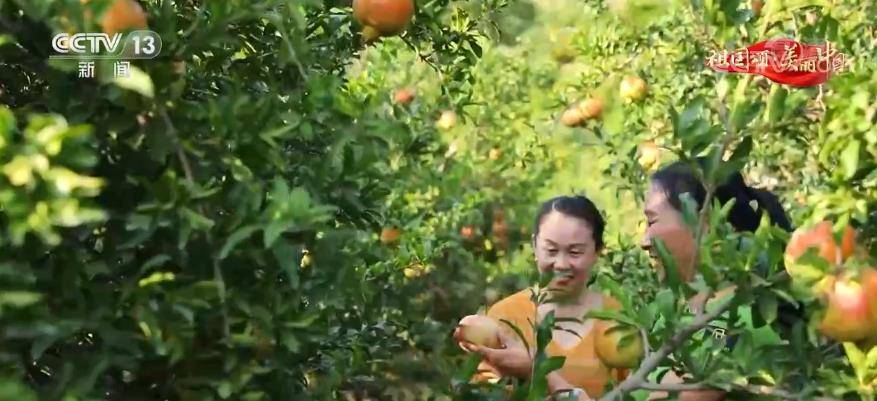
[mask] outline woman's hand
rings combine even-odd
[[[452,336],[453,339],[457,342],[460,347],[467,351],[469,351],[463,345],[464,343],[468,343],[463,339],[462,335],[462,331],[459,325],[454,329]]]
[[[491,348],[471,343],[467,341],[462,337],[462,333],[459,326],[455,328],[452,336],[461,348],[468,352],[474,352],[480,354],[482,358],[482,365],[487,365],[503,376],[513,376],[525,379],[529,378],[532,370],[532,359],[523,344],[517,341],[513,341],[500,333],[501,349]]]
[[[530,378],[532,367],[532,359],[526,348],[512,344],[511,346],[504,345],[504,349],[495,349],[473,344],[466,342],[460,343],[466,350],[480,354],[485,362],[499,371],[504,376],[512,376],[524,379]]]

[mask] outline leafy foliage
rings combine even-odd
[[[364,45],[347,1],[277,0],[207,2],[143,0],[150,28],[164,39],[159,59],[134,61],[131,79],[111,80],[111,61],[97,62],[97,79],[76,79],[76,60],[48,59],[54,33],[95,31],[111,0],[11,0],[0,3],[0,345],[0,399],[184,399],[501,399],[509,395],[503,385],[468,384],[477,360],[463,355],[447,335],[458,318],[538,280],[529,246],[532,212],[539,201],[561,192],[586,192],[607,215],[607,249],[595,274],[596,286],[613,294],[625,308],[605,315],[644,328],[655,350],[697,318],[686,302],[697,291],[736,285],[729,308],[648,372],[652,382],[671,369],[690,372],[692,381],[732,391],[731,396],[749,400],[753,389],[769,388],[795,395],[873,399],[876,351],[825,340],[808,321],[821,302],[791,286],[780,263],[787,233],[764,225],[754,233],[735,233],[721,220],[727,204],[685,213],[694,227],[703,218],[711,227],[700,234],[699,274],[694,282],[660,281],[639,248],[638,211],[649,171],[635,161],[640,143],[653,140],[665,149],[661,160],[707,158],[702,174],[710,186],[742,166],[750,184],[777,191],[798,225],[828,217],[853,220],[862,233],[860,241],[874,252],[877,169],[873,16],[877,10],[869,2],[769,1],[759,15],[744,1],[421,1],[406,33]],[[710,49],[742,47],[773,35],[813,42],[830,40],[853,59],[853,68],[819,88],[792,89],[758,78],[719,74],[702,67]],[[594,95],[605,100],[603,117],[578,128],[562,127],[557,118],[568,105]],[[539,351],[533,383],[516,383],[520,400],[546,392],[542,377],[562,362]],[[628,103],[616,95],[619,82],[626,75],[638,75],[650,84],[646,100]],[[410,104],[393,101],[393,91],[410,87],[416,95]],[[537,324],[541,351],[554,323],[549,318]],[[380,241],[382,228],[399,229],[399,241]],[[459,117],[451,127],[435,123],[448,110]],[[734,338],[733,348],[712,334],[719,330]],[[789,304],[804,315],[787,316]],[[625,396],[645,399],[641,389]]]

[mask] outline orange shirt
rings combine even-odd
[[[590,397],[598,397],[604,393],[604,387],[611,378],[620,380],[627,376],[627,370],[621,371],[605,366],[596,355],[594,342],[595,338],[593,327],[586,332],[577,344],[565,349],[553,340],[546,346],[546,353],[550,356],[566,356],[564,366],[557,372],[572,385],[584,389]],[[497,321],[506,333],[515,338],[519,336],[506,324],[499,321],[504,319],[517,326],[531,347],[535,347],[534,334],[530,323],[535,319],[536,311],[536,306],[530,299],[531,291],[527,289],[500,300],[487,310],[487,315]],[[621,305],[611,297],[604,295],[602,305],[596,308],[620,309]]]

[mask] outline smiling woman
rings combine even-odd
[[[494,304],[487,312],[487,316],[497,321],[506,320],[518,327],[529,346],[535,344],[531,322],[539,322],[551,311],[557,318],[573,318],[579,321],[557,323],[545,352],[550,356],[564,356],[567,360],[562,368],[548,375],[549,392],[573,390],[582,401],[602,395],[605,384],[612,378],[621,379],[626,372],[608,367],[595,355],[595,321],[582,318],[588,311],[598,309],[619,309],[619,303],[611,298],[589,289],[587,283],[594,265],[603,246],[604,219],[593,203],[585,196],[561,196],[546,201],[538,212],[534,228],[533,243],[536,265],[540,272],[555,275],[547,287],[553,293],[550,302],[538,305],[532,303],[529,289],[518,292]],[[501,345],[499,349],[472,344],[465,341],[459,329],[453,334],[466,350],[480,353],[483,358],[476,381],[505,376],[529,379],[532,363],[531,355],[515,333],[506,327],[500,331]]]
[[[695,203],[698,211],[705,205],[707,194],[706,189],[691,166],[683,162],[676,162],[661,169],[652,176],[650,188],[645,197],[644,212],[648,225],[641,245],[656,262],[662,276],[664,272],[654,245],[656,240],[661,240],[674,260],[681,278],[687,282],[692,281],[697,271],[695,256],[696,248],[694,234],[684,220],[682,197],[687,193]],[[736,231],[754,231],[759,227],[763,213],[767,213],[771,223],[791,232],[792,226],[776,196],[767,191],[749,187],[745,183],[741,174],[737,172],[716,188],[715,198],[723,205],[730,201],[735,201],[726,219]],[[716,390],[681,391],[678,400],[689,401],[716,401],[724,399],[726,393]],[[801,315],[800,311],[783,302],[779,311],[779,321],[787,322]],[[681,378],[671,371],[663,377],[663,383],[681,383]],[[707,293],[699,293],[690,300],[690,305],[702,305]],[[651,393],[650,399],[662,399],[668,395],[662,392]],[[717,292],[715,298],[733,290],[731,286]],[[729,346],[733,347],[734,338],[728,340]]]
[[[692,279],[695,271],[693,258],[695,247],[692,233],[684,221],[682,213],[682,194],[688,194],[697,206],[698,210],[704,206],[706,195],[706,189],[691,167],[683,162],[676,162],[661,169],[652,176],[650,188],[645,197],[644,213],[648,224],[641,246],[653,256],[658,257],[653,245],[653,239],[662,239],[675,261],[682,277],[686,282]],[[728,222],[738,231],[754,231],[758,228],[763,213],[767,213],[771,223],[787,231],[792,231],[792,226],[776,196],[767,191],[747,186],[741,174],[737,171],[715,190],[715,198],[723,205],[733,199],[734,203],[727,217]]]

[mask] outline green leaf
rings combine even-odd
[[[134,91],[146,97],[150,98],[154,98],[154,85],[150,76],[140,69],[132,65],[130,67],[130,74],[126,77],[114,77],[111,82],[122,88]]]
[[[566,358],[562,356],[554,356],[548,358],[541,363],[537,368],[537,372],[539,376],[543,377],[550,373],[563,367]]]
[[[671,290],[665,288],[658,292],[654,302],[657,307],[658,312],[669,322],[675,322],[677,318],[676,315],[676,302],[675,293]]]
[[[250,168],[244,164],[239,158],[234,158],[229,161],[231,168],[232,175],[236,181],[248,181],[253,179],[253,174]]]
[[[756,313],[752,307],[741,307],[740,310],[745,310],[749,313],[750,321],[753,327],[765,327],[768,323],[760,312]]]
[[[533,401],[542,401],[547,394],[548,386],[546,376],[551,372],[561,368],[565,361],[565,357],[561,356],[547,357],[547,358],[542,355],[538,355],[535,361],[536,364],[530,393],[528,395],[527,399]]]
[[[285,348],[291,352],[295,353],[299,351],[301,344],[297,337],[296,337],[294,333],[290,332],[286,332],[281,335],[281,343]]]
[[[285,222],[272,222],[266,227],[264,227],[263,236],[263,243],[265,248],[272,247],[275,242],[280,235],[287,230],[288,226]]]
[[[680,288],[682,282],[678,272],[675,258],[670,253],[662,239],[658,238],[653,238],[652,240],[655,248],[658,252],[664,270],[666,281],[670,288],[675,290]]]
[[[854,343],[848,342],[844,342],[843,345],[845,351],[848,359],[855,372],[857,377],[861,382],[864,378],[867,372],[867,361],[866,356]]]
[[[779,84],[772,84],[768,102],[767,118],[770,124],[775,124],[782,119],[786,107],[785,103],[788,91]]]
[[[854,140],[850,141],[840,155],[842,168],[843,168],[843,175],[845,179],[849,179],[853,177],[858,170],[859,164],[859,157],[861,144],[859,140]]]
[[[719,274],[715,268],[715,263],[713,260],[713,255],[710,251],[708,244],[698,244],[701,249],[699,255],[699,259],[696,267],[703,276],[703,278],[707,285],[714,287],[718,285],[720,280]]]
[[[757,303],[759,312],[762,317],[767,324],[773,323],[777,319],[778,302],[777,298],[773,294],[769,293],[763,293],[758,299]]]
[[[506,319],[500,319],[500,321],[510,327],[524,345],[525,349],[530,350],[530,345],[522,331],[517,325],[510,321]]]
[[[697,120],[699,120],[705,103],[704,98],[700,96],[698,96],[688,103],[676,122],[677,135],[683,137],[687,134],[689,129],[693,126]]]
[[[141,266],[140,270],[140,274],[143,274],[155,267],[161,266],[172,258],[168,255],[164,254],[160,254],[154,256],[148,260]]]
[[[452,379],[452,386],[456,388],[465,383],[468,383],[477,371],[477,367],[481,362],[481,356],[474,354],[468,357],[460,369],[456,370]]]
[[[279,177],[275,177],[272,183],[272,189],[269,195],[271,200],[276,201],[286,201],[287,198],[289,198],[289,188],[286,182],[283,178]]]
[[[657,308],[654,303],[639,310],[637,315],[637,319],[641,324],[642,327],[646,328],[650,328],[654,326],[658,318],[657,313]]]
[[[137,282],[140,287],[145,287],[164,282],[170,281],[174,281],[176,278],[175,274],[170,272],[159,272],[157,271],[142,279]]]
[[[285,240],[281,240],[272,245],[271,249],[276,261],[281,267],[287,278],[292,289],[297,289],[300,283],[299,272],[300,262],[302,255],[303,247],[299,246],[294,246]]]
[[[536,328],[536,333],[537,337],[536,339],[537,353],[541,353],[552,340],[553,336],[554,319],[555,315],[553,309],[546,314]]]
[[[54,335],[46,335],[40,337],[35,340],[31,346],[30,351],[31,358],[34,360],[39,360],[44,352],[57,341],[59,337]]]
[[[4,34],[0,36],[0,47],[1,47],[8,44],[12,44],[17,43],[12,35]]]
[[[720,6],[722,11],[725,15],[725,19],[729,22],[734,25],[738,25],[742,24],[747,21],[747,14],[742,10],[738,9],[741,0],[721,0]]]
[[[877,347],[871,347],[866,356],[866,365],[869,370],[874,370],[875,367],[877,367]]]
[[[633,310],[633,303],[626,291],[614,279],[607,275],[602,274],[597,277],[597,281],[600,289],[608,291],[610,295],[621,303],[624,310]]]
[[[584,317],[587,318],[616,321],[632,326],[637,327],[639,326],[638,322],[630,318],[618,311],[614,310],[602,309],[597,310],[592,310],[586,313]]]
[[[546,288],[550,283],[553,279],[555,275],[553,271],[546,271],[544,272],[540,271],[539,276],[539,280],[538,284],[539,288]]]
[[[744,331],[738,335],[732,354],[736,363],[740,364],[744,370],[750,370],[753,359],[756,355],[752,336],[749,331]]]
[[[738,132],[747,127],[759,114],[763,106],[762,102],[745,101],[735,106],[731,112],[730,122],[734,132]]]
[[[235,248],[237,244],[251,236],[255,232],[261,228],[256,225],[246,225],[248,226],[241,227],[237,229],[231,234],[227,238],[225,243],[221,249],[218,258],[221,260],[226,258],[231,251]]]
[[[9,379],[5,378],[0,380],[0,399],[6,400],[25,401],[36,401],[39,399],[33,390],[29,386],[24,384],[13,378]]]
[[[283,326],[292,329],[302,329],[310,327],[315,321],[321,317],[321,315],[317,313],[312,313],[300,317],[294,321],[284,323]]]
[[[311,201],[309,193],[304,189],[300,187],[296,187],[291,191],[289,198],[289,205],[294,215],[301,215],[305,214],[311,205]]]
[[[798,302],[792,295],[785,291],[780,289],[774,289],[776,288],[772,289],[773,293],[775,294],[796,308],[800,305]]]
[[[721,173],[716,177],[719,182],[724,182],[730,174],[736,171],[740,171],[745,165],[753,148],[753,140],[751,135],[746,135],[741,142],[737,146],[725,165],[724,168],[720,169]]]
[[[179,209],[182,216],[189,224],[189,226],[196,230],[208,230],[213,227],[214,221],[186,207]]]
[[[772,347],[783,346],[785,342],[770,325],[766,325],[752,331],[754,346],[757,347]]]
[[[222,380],[219,384],[217,388],[217,393],[222,399],[226,399],[230,397],[232,390],[232,386],[230,382],[226,380]]]
[[[694,233],[699,223],[698,207],[696,202],[693,198],[690,193],[687,192],[680,194],[679,199],[682,204],[682,212],[684,221],[691,230]]]
[[[39,293],[26,291],[4,291],[0,293],[0,307],[7,306],[18,308],[26,307],[34,304],[40,301],[43,297],[43,295]]]
[[[4,148],[9,140],[16,123],[13,113],[7,108],[1,105],[0,106],[0,151]]]

